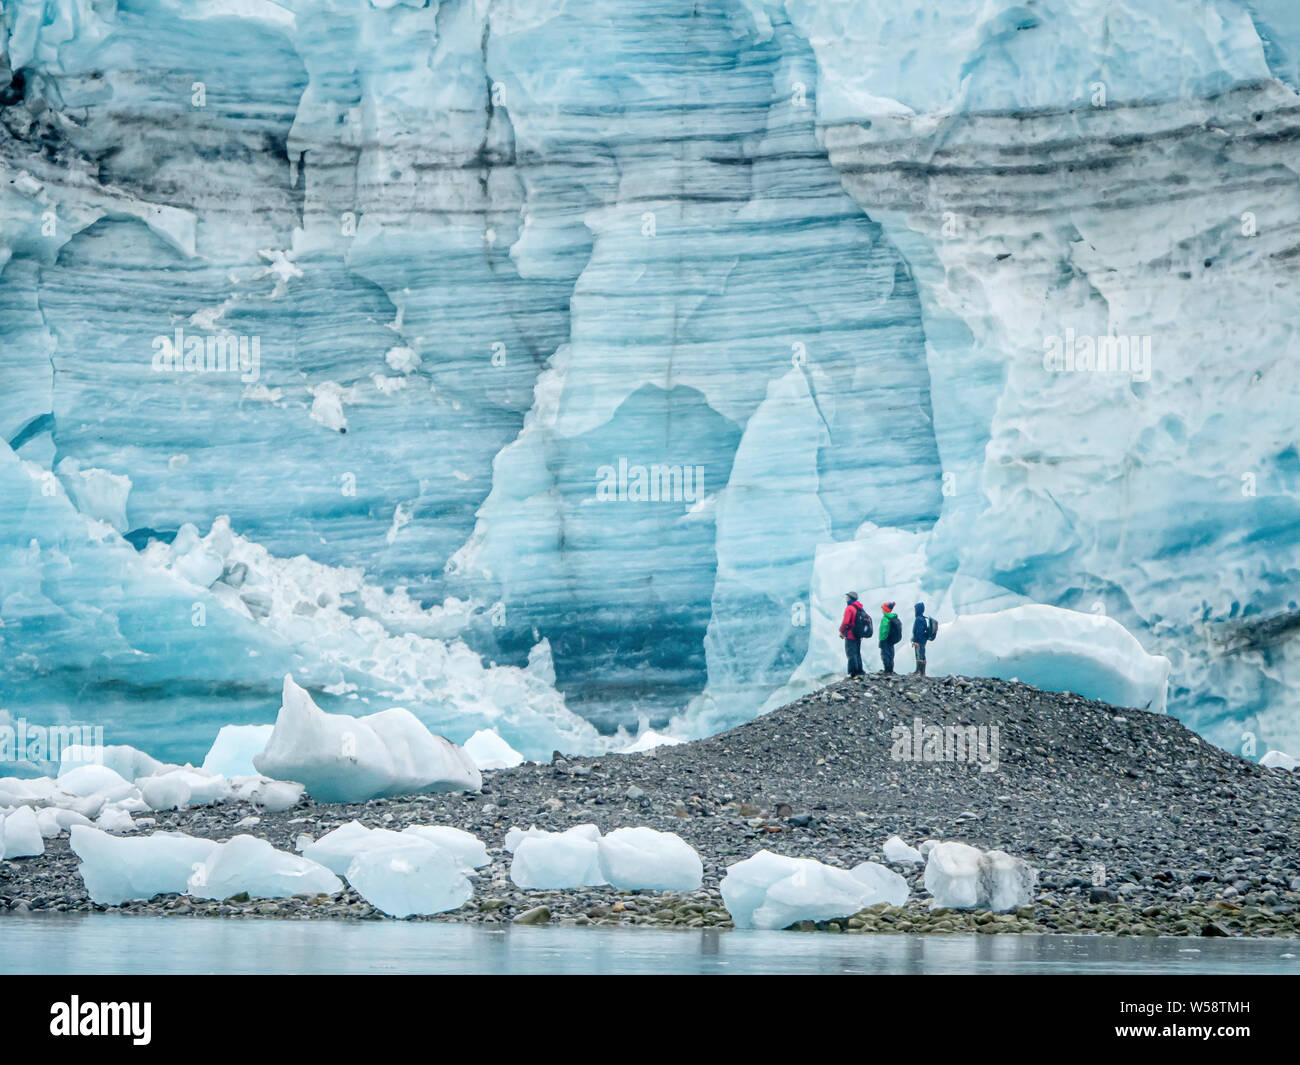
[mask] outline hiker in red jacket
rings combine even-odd
[[[846,592],[846,606],[839,632],[845,644],[848,667],[848,676],[853,677],[866,675],[861,658],[861,640],[871,634],[871,618],[858,599],[856,592]]]

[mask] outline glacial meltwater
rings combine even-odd
[[[387,973],[460,974],[748,974],[1028,974],[1053,973],[1198,974],[1300,974],[1300,941],[1277,939],[1070,936],[1066,935],[1008,936],[841,935],[818,933],[531,927],[500,929],[447,923],[221,920],[93,915],[77,916],[6,917],[0,920],[0,974],[339,974]]]

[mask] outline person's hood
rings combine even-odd
[[[925,607],[924,603],[917,602],[914,608],[917,616],[924,616],[925,611]]]

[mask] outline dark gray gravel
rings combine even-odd
[[[895,832],[914,845],[927,838],[955,839],[1021,856],[1041,871],[1041,895],[1034,906],[1004,917],[929,911],[919,867],[897,867],[913,885],[913,898],[904,909],[879,908],[823,927],[846,931],[1091,931],[1122,934],[1299,935],[1300,931],[1300,775],[1260,767],[1203,742],[1175,719],[998,680],[875,675],[842,682],[711,739],[642,754],[574,758],[486,773],[483,794],[421,796],[331,806],[305,800],[291,811],[269,815],[242,804],[158,815],[158,826],[217,839],[248,831],[288,850],[302,831],[316,837],[353,817],[374,828],[433,822],[465,828],[483,838],[495,860],[475,878],[476,898],[459,911],[429,919],[502,922],[543,906],[529,920],[728,926],[717,888],[726,866],[763,848],[847,867],[880,856],[882,842]],[[698,849],[706,865],[704,890],[687,897],[593,889],[560,892],[521,891],[510,884],[503,835],[511,825],[562,829],[586,821],[606,830],[637,824],[676,832]],[[65,836],[48,842],[45,857],[0,863],[0,911],[91,910]],[[917,718],[934,725],[997,725],[1001,766],[989,773],[972,764],[895,761],[891,728]],[[337,899],[200,901],[171,896],[120,908],[132,912],[380,918],[350,890]],[[254,827],[235,827],[250,814],[262,818]]]

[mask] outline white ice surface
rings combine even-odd
[[[362,801],[376,797],[434,791],[479,790],[482,781],[480,772],[463,749],[432,733],[405,709],[393,708],[359,718],[322,712],[307,693],[287,674],[284,679],[282,705],[272,734],[264,750],[253,759],[258,771],[273,778],[300,781],[315,799],[325,802]]]
[[[615,830],[602,836],[597,844],[600,874],[609,884],[621,890],[649,890],[687,892],[697,890],[702,883],[703,867],[699,854],[675,833],[657,831],[648,827],[629,827]]]

